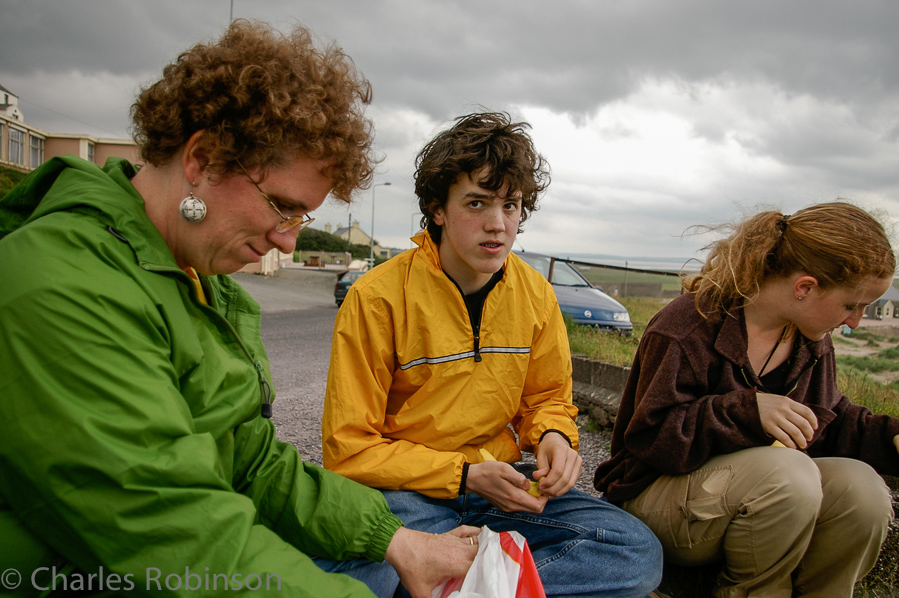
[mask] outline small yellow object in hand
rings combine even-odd
[[[530,486],[527,492],[531,495],[538,498],[542,495],[539,490],[539,485],[538,481],[529,480]],[[479,448],[478,452],[483,462],[488,461],[497,461],[494,457],[488,450],[484,448]]]
[[[776,447],[780,447],[787,448],[785,445],[778,440],[775,440],[772,444],[771,446]]]
[[[482,460],[481,462],[490,461],[496,461],[495,457],[485,448],[478,449],[478,453]]]

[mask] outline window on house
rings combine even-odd
[[[11,127],[9,128],[8,161],[14,163],[24,165],[25,132]]]
[[[31,134],[30,139],[30,167],[35,168],[44,162],[44,140]]]
[[[95,145],[91,143],[88,143],[87,150],[87,160],[92,163],[94,162],[95,150]]]

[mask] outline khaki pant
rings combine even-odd
[[[646,523],[660,539],[667,561],[677,565],[703,565],[723,559],[725,565],[718,579],[717,597],[852,597],[853,585],[873,567],[892,517],[891,498],[883,481],[871,467],[858,460],[842,458],[812,458],[796,450],[778,447],[758,447],[712,458],[702,468],[683,476],[662,476],[635,499],[623,503],[623,508]]]

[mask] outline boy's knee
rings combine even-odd
[[[663,568],[663,550],[660,542],[656,535],[646,526],[638,521],[631,538],[632,542],[631,547],[634,564],[634,570],[640,573],[634,577],[634,585],[635,595],[646,596],[661,583]]]
[[[645,556],[646,564],[645,587],[640,590],[644,590],[647,594],[658,586],[662,580],[664,560],[663,549],[657,537],[647,527],[647,531],[649,535],[646,548]]]

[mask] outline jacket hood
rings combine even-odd
[[[89,212],[131,245],[141,262],[177,267],[171,252],[160,251],[160,247],[167,247],[158,231],[146,215],[143,199],[131,183],[131,179],[139,169],[123,158],[109,158],[103,168],[74,156],[63,156],[50,159],[28,175],[12,190],[0,200],[0,241],[15,230],[51,213],[69,211]]]

